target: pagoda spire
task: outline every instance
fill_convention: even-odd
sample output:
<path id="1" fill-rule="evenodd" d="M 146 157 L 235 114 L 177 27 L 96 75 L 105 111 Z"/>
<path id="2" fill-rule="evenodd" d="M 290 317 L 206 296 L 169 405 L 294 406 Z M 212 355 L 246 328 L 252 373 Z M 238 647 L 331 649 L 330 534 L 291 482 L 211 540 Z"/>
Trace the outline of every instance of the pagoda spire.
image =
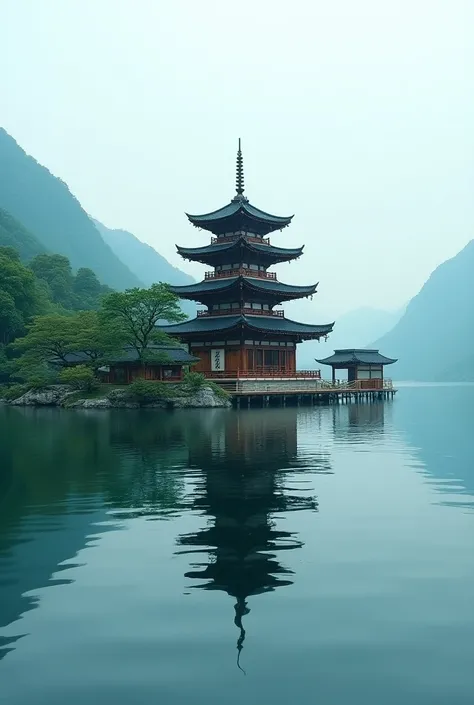
<path id="1" fill-rule="evenodd" d="M 244 188 L 244 178 L 243 159 L 241 147 L 241 140 L 239 137 L 238 143 L 238 147 L 236 163 L 236 190 L 237 196 L 243 198 Z"/>

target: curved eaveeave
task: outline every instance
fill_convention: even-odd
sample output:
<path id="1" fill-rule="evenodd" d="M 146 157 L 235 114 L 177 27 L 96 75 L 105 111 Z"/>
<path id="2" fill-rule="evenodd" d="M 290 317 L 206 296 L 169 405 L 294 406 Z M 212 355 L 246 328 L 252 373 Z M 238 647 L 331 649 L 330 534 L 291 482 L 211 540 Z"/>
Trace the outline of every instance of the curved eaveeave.
<path id="1" fill-rule="evenodd" d="M 199 317 L 183 323 L 160 326 L 160 330 L 170 335 L 179 337 L 183 336 L 187 337 L 191 335 L 207 335 L 213 333 L 229 333 L 235 330 L 244 330 L 257 331 L 263 335 L 274 334 L 292 335 L 299 340 L 312 339 L 318 339 L 327 335 L 333 330 L 334 323 L 318 325 L 299 323 L 286 318 L 282 318 L 274 316 L 255 316 L 232 315 L 228 316 L 217 316 Z"/>
<path id="2" fill-rule="evenodd" d="M 240 276 L 236 277 L 209 279 L 196 284 L 170 287 L 171 291 L 181 298 L 189 299 L 201 302 L 216 295 L 226 293 L 231 294 L 234 289 L 237 297 L 242 289 L 257 294 L 264 294 L 272 297 L 277 301 L 284 301 L 311 296 L 316 292 L 318 284 L 302 286 L 285 284 L 276 280 L 252 277 Z"/>
<path id="3" fill-rule="evenodd" d="M 192 248 L 182 247 L 176 244 L 178 254 L 185 259 L 211 265 L 214 263 L 220 263 L 222 256 L 227 257 L 240 256 L 242 249 L 255 257 L 260 261 L 265 262 L 269 265 L 296 259 L 302 255 L 304 246 L 293 248 L 283 248 L 265 244 L 261 244 L 250 242 L 243 236 L 229 243 L 215 244 Z"/>
<path id="4" fill-rule="evenodd" d="M 370 349 L 338 349 L 330 356 L 326 358 L 317 360 L 318 363 L 333 366 L 348 366 L 356 364 L 369 365 L 389 365 L 397 362 L 397 359 L 390 358 L 380 354 L 378 350 Z"/>
<path id="5" fill-rule="evenodd" d="M 266 212 L 250 204 L 247 199 L 241 196 L 235 198 L 224 207 L 205 214 L 195 215 L 186 213 L 187 217 L 194 226 L 210 231 L 216 234 L 227 232 L 234 232 L 240 229 L 246 230 L 248 225 L 251 232 L 268 233 L 288 226 L 294 216 L 277 216 Z"/>

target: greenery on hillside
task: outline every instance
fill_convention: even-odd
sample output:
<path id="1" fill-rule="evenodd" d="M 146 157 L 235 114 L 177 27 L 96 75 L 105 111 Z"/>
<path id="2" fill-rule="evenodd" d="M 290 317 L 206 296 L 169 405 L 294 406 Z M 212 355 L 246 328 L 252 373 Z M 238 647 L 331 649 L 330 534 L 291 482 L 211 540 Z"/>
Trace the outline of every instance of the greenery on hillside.
<path id="1" fill-rule="evenodd" d="M 113 290 L 109 287 L 101 284 L 93 271 L 87 268 L 80 268 L 74 276 L 69 260 L 65 257 L 57 254 L 51 255 L 43 254 L 34 258 L 29 266 L 38 279 L 46 286 L 51 301 L 65 309 L 77 311 L 82 310 L 94 310 L 99 307 L 102 297 Z"/>
<path id="2" fill-rule="evenodd" d="M 426 381 L 474 381 L 474 370 L 469 361 L 474 359 L 472 353 L 474 346 L 474 241 L 472 241 L 453 258 L 445 262 L 434 271 L 421 290 L 410 302 L 404 315 L 396 326 L 374 344 L 385 354 L 400 359 L 393 369 L 393 375 L 396 379 Z"/>
<path id="3" fill-rule="evenodd" d="M 18 253 L 21 261 L 26 262 L 30 260 L 37 255 L 45 252 L 45 247 L 25 227 L 6 211 L 0 208 L 0 247 L 13 247 Z"/>
<path id="4" fill-rule="evenodd" d="M 140 286 L 141 282 L 113 252 L 104 241 L 76 198 L 71 193 L 65 183 L 51 174 L 48 170 L 27 154 L 6 131 L 0 128 L 0 208 L 4 209 L 27 228 L 46 250 L 66 256 L 70 261 L 73 269 L 90 268 L 95 272 L 101 281 L 116 289 L 123 290 L 130 287 Z"/>
<path id="5" fill-rule="evenodd" d="M 46 326 L 44 335 L 52 340 L 63 331 L 59 322 L 67 323 L 78 340 L 81 333 L 87 330 L 87 340 L 94 336 L 100 337 L 102 328 L 93 316 L 93 310 L 99 309 L 103 297 L 111 292 L 110 288 L 102 286 L 91 270 L 81 269 L 73 276 L 68 259 L 58 255 L 39 254 L 28 265 L 21 262 L 18 252 L 10 247 L 0 247 L 0 378 L 3 382 L 8 377 L 10 369 L 6 359 L 11 356 L 11 344 L 26 334 L 28 329 L 32 333 L 41 322 Z M 86 341 L 83 336 L 80 343 L 84 345 Z"/>
<path id="6" fill-rule="evenodd" d="M 67 310 L 58 305 L 74 293 L 74 278 L 61 257 L 41 255 L 31 269 L 23 265 L 12 250 L 3 250 L 0 261 L 0 273 L 3 281 L 17 285 L 2 293 L 4 297 L 11 296 L 11 307 L 3 309 L 10 315 L 2 320 L 3 346 L 0 352 L 0 373 L 3 382 L 19 384 L 6 394 L 24 393 L 26 384 L 34 388 L 44 387 L 56 382 L 69 382 L 73 387 L 91 390 L 97 381 L 97 370 L 112 360 L 127 347 L 133 348 L 144 366 L 150 359 L 154 359 L 153 344 L 171 342 L 167 336 L 156 329 L 157 320 L 180 321 L 185 317 L 179 308 L 179 301 L 166 284 L 156 284 L 149 289 L 134 289 L 123 292 L 109 292 L 100 300 L 98 310 Z M 71 354 L 80 365 L 70 372 L 61 371 L 71 365 Z M 44 279 L 37 279 L 35 273 L 49 278 L 43 289 Z M 75 306 L 79 301 L 73 297 L 72 301 Z M 44 294 L 53 292 L 49 298 Z"/>
<path id="7" fill-rule="evenodd" d="M 49 301 L 46 293 L 30 268 L 21 263 L 18 253 L 14 249 L 7 247 L 0 247 L 0 343 L 6 345 L 24 330 L 29 321 L 35 316 L 47 310 Z"/>

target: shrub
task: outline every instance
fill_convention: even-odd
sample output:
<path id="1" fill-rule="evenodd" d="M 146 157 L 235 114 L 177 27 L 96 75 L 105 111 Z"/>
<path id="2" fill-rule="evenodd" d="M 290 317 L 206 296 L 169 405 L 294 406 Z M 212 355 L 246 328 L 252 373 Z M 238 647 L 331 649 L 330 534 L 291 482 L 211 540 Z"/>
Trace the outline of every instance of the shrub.
<path id="1" fill-rule="evenodd" d="M 171 397 L 170 389 L 166 383 L 154 381 L 149 381 L 141 379 L 137 379 L 130 384 L 127 391 L 129 396 L 141 405 L 153 403 Z"/>
<path id="2" fill-rule="evenodd" d="M 212 389 L 216 396 L 222 399 L 229 400 L 229 399 L 231 395 L 225 390 L 216 383 L 213 381 L 208 380 L 206 384 L 206 386 L 207 386 Z"/>
<path id="3" fill-rule="evenodd" d="M 200 389 L 208 384 L 206 378 L 202 373 L 196 372 L 187 372 L 183 378 L 183 383 L 191 393 L 197 392 Z"/>
<path id="4" fill-rule="evenodd" d="M 92 370 L 85 365 L 78 365 L 78 366 L 66 368 L 61 371 L 59 375 L 60 382 L 71 385 L 74 389 L 82 391 L 91 391 L 98 388 L 98 382 Z"/>
<path id="5" fill-rule="evenodd" d="M 217 396 L 223 399 L 228 399 L 230 395 L 215 382 L 206 378 L 202 373 L 194 372 L 189 372 L 184 375 L 183 382 L 183 388 L 185 392 L 191 395 L 196 393 L 204 387 L 210 388 L 215 394 Z"/>
<path id="6" fill-rule="evenodd" d="M 50 375 L 44 374 L 38 373 L 40 374 L 34 374 L 27 378 L 27 382 L 25 384 L 28 388 L 37 391 L 43 390 L 53 383 L 54 383 L 54 377 Z"/>
<path id="7" fill-rule="evenodd" d="M 0 392 L 0 397 L 3 397 L 5 400 L 10 401 L 17 399 L 30 390 L 30 385 L 26 384 L 13 384 L 6 388 Z"/>

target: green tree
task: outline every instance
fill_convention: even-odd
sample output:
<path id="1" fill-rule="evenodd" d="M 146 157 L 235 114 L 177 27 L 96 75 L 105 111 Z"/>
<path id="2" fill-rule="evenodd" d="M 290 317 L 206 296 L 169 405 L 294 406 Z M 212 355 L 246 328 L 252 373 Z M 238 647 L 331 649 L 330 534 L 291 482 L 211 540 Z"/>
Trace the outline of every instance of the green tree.
<path id="1" fill-rule="evenodd" d="M 26 335 L 14 341 L 13 346 L 15 350 L 23 353 L 17 364 L 21 367 L 57 360 L 65 364 L 67 355 L 73 351 L 73 341 L 76 335 L 75 322 L 75 317 L 58 314 L 52 314 L 36 317 L 30 326 Z"/>
<path id="2" fill-rule="evenodd" d="M 70 351 L 82 354 L 87 362 L 93 367 L 97 367 L 115 353 L 119 352 L 123 347 L 123 338 L 120 331 L 117 327 L 102 319 L 96 311 L 81 311 L 72 317 L 74 323 L 70 343 Z"/>
<path id="3" fill-rule="evenodd" d="M 40 254 L 33 259 L 30 264 L 31 269 L 37 278 L 46 282 L 51 293 L 51 298 L 54 303 L 59 304 L 67 309 L 74 307 L 73 284 L 74 280 L 70 263 L 67 257 L 56 254 Z"/>
<path id="4" fill-rule="evenodd" d="M 112 292 L 111 288 L 101 284 L 94 272 L 90 269 L 86 268 L 80 268 L 74 278 L 73 285 L 73 291 L 75 299 L 74 305 L 77 310 L 96 310 L 100 305 L 101 300 L 104 295 Z"/>
<path id="5" fill-rule="evenodd" d="M 9 247 L 0 247 L 0 342 L 5 344 L 10 342 L 14 337 L 23 331 L 26 324 L 34 315 L 40 313 L 44 300 L 40 295 L 34 275 L 27 267 L 22 264 L 16 251 Z"/>
<path id="6" fill-rule="evenodd" d="M 90 391 L 98 387 L 98 382 L 92 370 L 85 365 L 77 365 L 77 366 L 66 368 L 61 371 L 59 375 L 60 381 L 66 384 L 70 384 L 75 389 L 79 390 Z"/>
<path id="7" fill-rule="evenodd" d="M 176 322 L 186 320 L 187 316 L 180 310 L 179 301 L 176 295 L 172 293 L 168 285 L 158 282 L 147 289 L 134 288 L 123 292 L 113 292 L 105 297 L 102 304 L 102 319 L 115 329 L 122 339 L 124 344 L 133 348 L 137 353 L 140 360 L 144 361 L 150 357 L 150 347 L 153 343 L 169 341 L 169 337 L 158 331 L 156 326 L 159 321 Z"/>
<path id="8" fill-rule="evenodd" d="M 36 317 L 24 337 L 16 340 L 13 344 L 14 349 L 22 353 L 17 362 L 17 367 L 22 370 L 54 361 L 67 366 L 69 354 L 78 353 L 85 357 L 84 362 L 94 367 L 99 366 L 101 360 L 122 347 L 122 341 L 116 329 L 109 326 L 101 321 L 97 313 L 93 311 L 86 311 L 70 315 L 58 314 L 52 314 Z"/>

